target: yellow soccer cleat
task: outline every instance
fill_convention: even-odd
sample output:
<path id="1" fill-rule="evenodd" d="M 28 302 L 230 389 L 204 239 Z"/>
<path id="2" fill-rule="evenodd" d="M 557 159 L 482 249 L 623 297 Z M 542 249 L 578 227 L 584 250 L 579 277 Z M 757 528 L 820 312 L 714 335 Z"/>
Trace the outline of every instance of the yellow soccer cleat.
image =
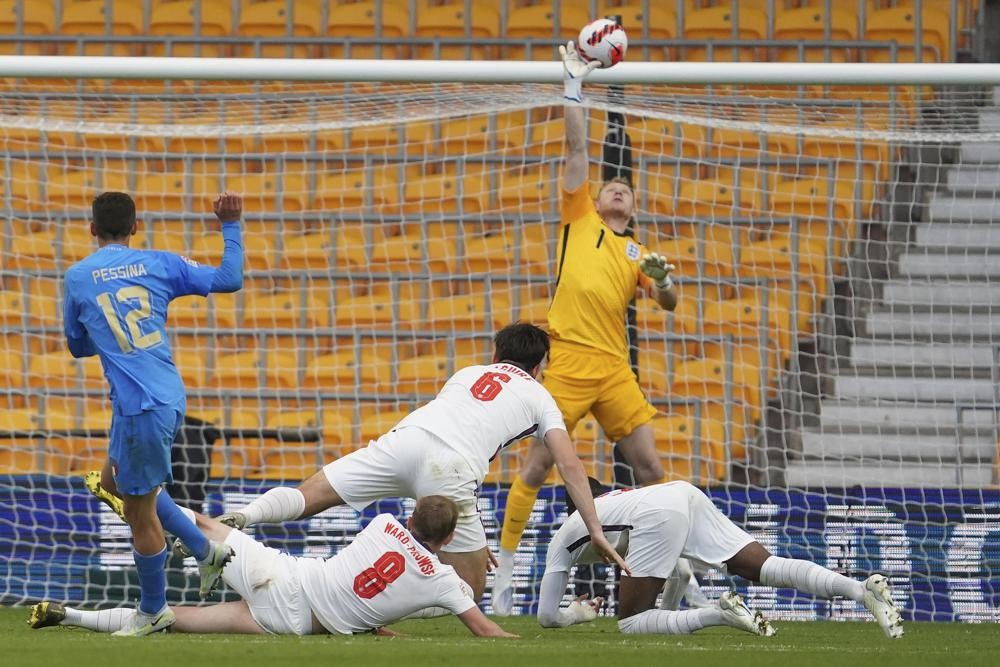
<path id="1" fill-rule="evenodd" d="M 123 522 L 125 521 L 123 505 L 123 501 L 118 497 L 110 493 L 101 486 L 102 473 L 98 470 L 94 470 L 84 474 L 84 483 L 88 491 L 94 496 L 110 508 Z"/>
<path id="2" fill-rule="evenodd" d="M 59 603 L 47 601 L 43 601 L 38 603 L 31 607 L 29 614 L 28 624 L 32 629 L 36 629 L 60 625 L 59 624 L 65 617 L 65 608 Z"/>

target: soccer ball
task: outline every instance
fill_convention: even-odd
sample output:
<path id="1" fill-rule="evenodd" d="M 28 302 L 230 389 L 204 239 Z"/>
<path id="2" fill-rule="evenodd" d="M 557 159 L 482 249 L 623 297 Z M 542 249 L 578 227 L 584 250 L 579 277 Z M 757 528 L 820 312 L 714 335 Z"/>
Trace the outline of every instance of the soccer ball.
<path id="1" fill-rule="evenodd" d="M 588 62 L 595 60 L 599 62 L 602 68 L 611 67 L 624 59 L 628 44 L 627 35 L 622 27 L 611 20 L 602 18 L 594 21 L 585 26 L 580 32 L 578 42 L 578 50 L 582 58 Z"/>

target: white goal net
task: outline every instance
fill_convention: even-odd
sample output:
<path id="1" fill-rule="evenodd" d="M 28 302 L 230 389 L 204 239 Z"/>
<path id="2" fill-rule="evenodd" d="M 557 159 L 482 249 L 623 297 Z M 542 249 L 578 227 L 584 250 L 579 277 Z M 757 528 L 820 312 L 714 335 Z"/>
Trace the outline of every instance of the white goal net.
<path id="1" fill-rule="evenodd" d="M 293 483 L 390 429 L 407 411 L 430 399 L 452 370 L 489 359 L 492 332 L 516 319 L 543 324 L 554 285 L 563 136 L 561 90 L 549 85 L 25 82 L 0 90 L 2 184 L 0 463 L 0 602 L 21 603 L 46 598 L 115 605 L 134 596 L 128 529 L 85 491 L 79 476 L 103 463 L 111 411 L 100 363 L 72 360 L 62 339 L 61 282 L 65 268 L 95 249 L 88 229 L 90 200 L 105 189 L 132 193 L 142 219 L 134 246 L 172 251 L 216 264 L 223 248 L 209 202 L 223 188 L 244 193 L 247 280 L 241 293 L 177 301 L 168 317 L 174 357 L 188 387 L 188 425 L 176 450 L 174 497 L 216 516 L 280 482 Z M 810 559 L 852 576 L 887 572 L 908 619 L 1000 620 L 1000 504 L 997 425 L 1000 282 L 1000 101 L 989 88 L 770 86 L 628 86 L 621 90 L 591 84 L 587 96 L 592 191 L 612 174 L 630 177 L 638 196 L 634 235 L 678 265 L 679 307 L 667 314 L 646 298 L 636 301 L 630 324 L 637 376 L 659 413 L 654 422 L 657 447 L 669 476 L 702 486 L 726 513 L 776 553 Z M 373 515 L 339 508 L 302 522 L 257 527 L 259 537 L 297 554 L 331 556 Z M 543 489 L 519 552 L 517 611 L 532 613 L 548 537 L 565 516 L 561 488 Z M 777 618 L 862 617 L 860 605 L 750 587 L 712 571 L 698 574 L 710 598 L 733 584 L 749 593 L 750 603 Z M 608 485 L 630 483 L 598 425 L 589 415 L 573 432 L 587 471 Z M 508 449 L 495 461 L 480 498 L 487 532 L 494 540 L 525 443 Z M 170 599 L 191 596 L 194 571 L 178 557 L 171 561 Z M 611 573 L 578 572 L 581 585 L 609 586 Z M 398 513 L 410 506 L 400 499 L 377 507 Z"/>

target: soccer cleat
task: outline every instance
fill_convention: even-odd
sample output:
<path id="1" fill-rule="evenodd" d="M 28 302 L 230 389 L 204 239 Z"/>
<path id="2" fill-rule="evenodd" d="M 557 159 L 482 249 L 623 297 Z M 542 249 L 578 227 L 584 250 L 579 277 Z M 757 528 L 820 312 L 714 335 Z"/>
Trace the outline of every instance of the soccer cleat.
<path id="1" fill-rule="evenodd" d="M 218 521 L 223 524 L 239 530 L 243 530 L 247 522 L 246 516 L 240 512 L 228 512 L 216 517 Z"/>
<path id="2" fill-rule="evenodd" d="M 199 596 L 204 599 L 213 591 L 222 575 L 223 569 L 230 561 L 234 555 L 234 551 L 229 545 L 222 543 L 210 542 L 210 555 L 204 562 L 199 562 L 198 566 L 200 578 Z"/>
<path id="3" fill-rule="evenodd" d="M 763 616 L 760 611 L 752 611 L 738 594 L 727 590 L 719 599 L 719 606 L 722 611 L 722 621 L 729 626 L 753 634 L 764 637 L 769 637 L 776 634 L 776 630 Z"/>
<path id="4" fill-rule="evenodd" d="M 176 554 L 183 558 L 187 558 L 193 556 L 192 552 L 186 547 L 180 538 L 175 538 L 172 544 L 172 548 L 175 554 Z"/>
<path id="5" fill-rule="evenodd" d="M 491 604 L 493 614 L 497 616 L 510 616 L 513 611 L 513 598 L 514 594 L 513 579 L 513 572 L 506 572 L 504 566 L 500 566 L 495 570 L 494 577 L 494 583 L 492 589 L 492 600 Z"/>
<path id="6" fill-rule="evenodd" d="M 887 637 L 892 638 L 901 638 L 904 633 L 900 612 L 892 599 L 890 586 L 888 580 L 883 575 L 873 574 L 865 581 L 863 603 L 878 623 Z"/>
<path id="7" fill-rule="evenodd" d="M 85 474 L 83 479 L 85 486 L 90 493 L 106 505 L 125 523 L 125 519 L 123 505 L 123 501 L 118 497 L 110 493 L 101 486 L 102 472 L 99 470 L 94 470 Z"/>
<path id="8" fill-rule="evenodd" d="M 31 608 L 29 614 L 28 624 L 32 629 L 36 629 L 60 625 L 66 614 L 64 606 L 56 602 L 44 601 L 36 604 Z"/>
<path id="9" fill-rule="evenodd" d="M 137 610 L 135 614 L 127 624 L 111 635 L 118 637 L 141 637 L 165 630 L 176 622 L 176 617 L 173 611 L 166 604 L 161 611 L 153 615 L 148 615 Z"/>

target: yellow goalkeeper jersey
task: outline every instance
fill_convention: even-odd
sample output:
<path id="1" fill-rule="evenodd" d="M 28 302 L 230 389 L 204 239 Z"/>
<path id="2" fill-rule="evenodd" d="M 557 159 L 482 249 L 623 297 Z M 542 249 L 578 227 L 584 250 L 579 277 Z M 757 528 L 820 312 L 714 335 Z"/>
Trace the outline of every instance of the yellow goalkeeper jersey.
<path id="1" fill-rule="evenodd" d="M 557 286 L 548 313 L 550 333 L 554 341 L 564 341 L 604 352 L 627 362 L 628 356 L 626 325 L 627 307 L 636 294 L 637 286 L 648 287 L 653 283 L 638 267 L 645 248 L 629 234 L 618 234 L 602 222 L 590 196 L 588 184 L 584 184 L 574 191 L 563 191 L 561 206 L 561 227 L 557 250 Z"/>

